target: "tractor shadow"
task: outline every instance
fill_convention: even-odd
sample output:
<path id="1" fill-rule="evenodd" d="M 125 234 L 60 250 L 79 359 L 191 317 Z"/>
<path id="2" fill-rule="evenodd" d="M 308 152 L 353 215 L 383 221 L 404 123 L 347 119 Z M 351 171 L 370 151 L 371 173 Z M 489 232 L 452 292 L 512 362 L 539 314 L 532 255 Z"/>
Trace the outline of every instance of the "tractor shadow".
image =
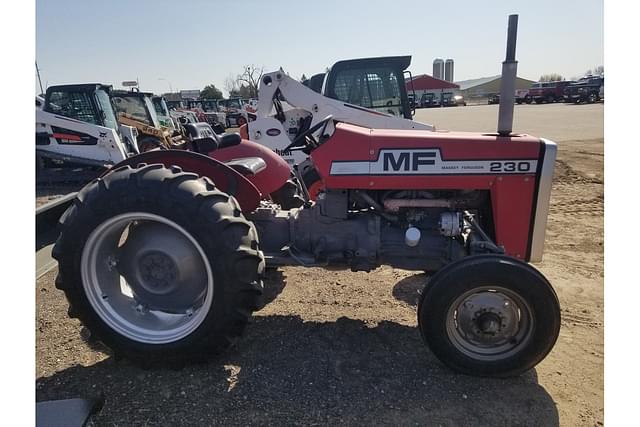
<path id="1" fill-rule="evenodd" d="M 384 322 L 374 325 L 343 317 L 331 322 L 304 321 L 299 316 L 279 315 L 263 316 L 257 313 L 242 339 L 235 348 L 205 364 L 190 365 L 181 370 L 144 370 L 111 357 L 90 366 L 73 366 L 36 381 L 37 401 L 78 397 L 105 397 L 105 406 L 95 420 L 97 425 L 265 425 L 334 425 L 535 425 L 558 426 L 558 413 L 552 398 L 538 383 L 535 370 L 511 379 L 478 378 L 457 374 L 444 367 L 424 345 L 416 328 L 392 322 Z"/>
<path id="2" fill-rule="evenodd" d="M 429 278 L 428 274 L 420 273 L 405 278 L 396 283 L 392 290 L 392 294 L 396 299 L 405 303 L 413 307 L 417 307 L 422 293 Z"/>
<path id="3" fill-rule="evenodd" d="M 277 268 L 267 268 L 265 271 L 263 281 L 264 287 L 262 299 L 263 307 L 274 301 L 278 296 L 284 290 L 286 283 L 284 276 L 281 270 Z"/>

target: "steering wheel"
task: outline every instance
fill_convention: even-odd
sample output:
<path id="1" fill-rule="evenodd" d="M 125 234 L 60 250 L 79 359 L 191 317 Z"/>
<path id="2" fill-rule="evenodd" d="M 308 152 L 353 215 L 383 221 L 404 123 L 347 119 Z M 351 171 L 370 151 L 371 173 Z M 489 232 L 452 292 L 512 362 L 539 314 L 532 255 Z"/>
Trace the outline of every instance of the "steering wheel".
<path id="1" fill-rule="evenodd" d="M 323 134 L 329 122 L 333 119 L 333 115 L 329 115 L 323 119 L 315 125 L 311 127 L 294 139 L 283 151 L 296 151 L 303 150 L 309 146 L 306 141 L 306 137 L 309 136 L 322 127 L 321 135 Z"/>

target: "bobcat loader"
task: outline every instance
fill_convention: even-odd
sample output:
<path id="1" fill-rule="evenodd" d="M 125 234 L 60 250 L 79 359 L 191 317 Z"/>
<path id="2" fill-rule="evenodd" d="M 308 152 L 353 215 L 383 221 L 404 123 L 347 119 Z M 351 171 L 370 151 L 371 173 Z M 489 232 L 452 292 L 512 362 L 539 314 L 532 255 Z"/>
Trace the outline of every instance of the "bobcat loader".
<path id="1" fill-rule="evenodd" d="M 118 163 L 139 152 L 137 144 L 137 131 L 132 127 L 119 123 L 113 109 L 109 95 L 112 87 L 96 83 L 51 86 L 47 89 L 44 100 L 36 101 L 36 159 L 50 159 L 90 166 L 109 166 Z M 38 160 L 37 165 L 42 164 Z"/>
<path id="2" fill-rule="evenodd" d="M 126 125 L 136 128 L 138 132 L 138 147 L 141 152 L 159 148 L 169 149 L 172 148 L 182 148 L 186 142 L 180 130 L 167 126 L 163 126 L 159 119 L 152 99 L 153 95 L 145 92 L 133 91 L 113 90 L 110 94 L 117 116 L 119 122 Z"/>

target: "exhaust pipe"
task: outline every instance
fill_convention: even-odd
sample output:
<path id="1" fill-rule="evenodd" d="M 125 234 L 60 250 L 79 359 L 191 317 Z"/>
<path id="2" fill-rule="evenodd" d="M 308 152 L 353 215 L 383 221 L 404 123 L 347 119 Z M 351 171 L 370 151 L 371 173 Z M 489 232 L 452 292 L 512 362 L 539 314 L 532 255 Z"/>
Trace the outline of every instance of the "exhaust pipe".
<path id="1" fill-rule="evenodd" d="M 515 87 L 517 72 L 517 63 L 515 57 L 518 17 L 518 14 L 509 15 L 507 41 L 506 58 L 502 65 L 498 125 L 497 133 L 501 136 L 507 136 L 511 134 L 513 126 L 513 117 L 515 98 Z"/>

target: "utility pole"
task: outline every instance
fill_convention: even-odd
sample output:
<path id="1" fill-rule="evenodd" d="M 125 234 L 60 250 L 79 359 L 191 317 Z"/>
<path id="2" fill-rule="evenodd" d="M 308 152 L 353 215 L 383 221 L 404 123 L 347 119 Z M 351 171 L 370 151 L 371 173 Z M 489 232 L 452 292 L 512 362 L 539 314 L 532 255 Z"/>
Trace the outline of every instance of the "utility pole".
<path id="1" fill-rule="evenodd" d="M 36 66 L 37 75 L 39 83 L 41 94 L 44 93 L 43 86 L 42 88 L 41 78 L 38 66 L 36 60 L 35 64 Z"/>

